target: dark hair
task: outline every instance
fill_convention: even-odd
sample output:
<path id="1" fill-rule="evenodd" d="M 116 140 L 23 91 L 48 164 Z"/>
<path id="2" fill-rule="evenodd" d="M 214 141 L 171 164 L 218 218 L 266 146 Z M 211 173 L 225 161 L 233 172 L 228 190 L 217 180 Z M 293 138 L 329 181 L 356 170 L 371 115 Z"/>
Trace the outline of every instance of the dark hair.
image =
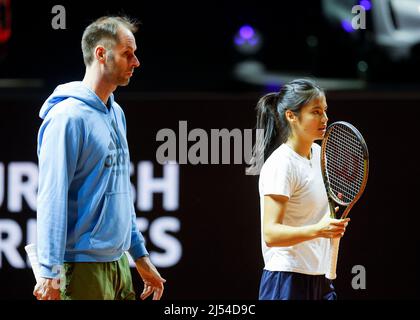
<path id="1" fill-rule="evenodd" d="M 85 66 L 89 66 L 92 62 L 94 58 L 94 49 L 99 43 L 103 44 L 105 48 L 109 49 L 113 47 L 119 40 L 117 32 L 120 27 L 126 28 L 134 34 L 138 29 L 138 23 L 137 21 L 125 16 L 104 16 L 99 18 L 86 27 L 83 34 L 81 44 Z"/>
<path id="2" fill-rule="evenodd" d="M 287 141 L 291 133 L 290 125 L 285 116 L 285 111 L 290 110 L 299 116 L 302 107 L 314 99 L 326 93 L 314 81 L 307 79 L 296 79 L 284 85 L 278 93 L 268 93 L 259 100 L 256 107 L 257 113 L 257 121 L 256 128 L 265 130 L 263 139 L 257 139 L 253 149 L 253 153 L 248 170 L 248 174 L 254 174 L 252 170 L 260 170 L 255 166 L 264 162 L 276 148 Z"/>

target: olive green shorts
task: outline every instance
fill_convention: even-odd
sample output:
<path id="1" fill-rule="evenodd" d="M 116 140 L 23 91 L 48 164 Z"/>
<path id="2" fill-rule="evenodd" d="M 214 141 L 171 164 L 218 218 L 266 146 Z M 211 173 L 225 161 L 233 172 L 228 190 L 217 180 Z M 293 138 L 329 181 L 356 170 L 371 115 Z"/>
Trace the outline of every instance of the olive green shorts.
<path id="1" fill-rule="evenodd" d="M 78 262 L 64 263 L 65 279 L 65 285 L 61 291 L 61 300 L 135 300 L 135 293 L 133 287 L 131 273 L 127 256 L 124 254 L 119 260 L 110 262 Z"/>

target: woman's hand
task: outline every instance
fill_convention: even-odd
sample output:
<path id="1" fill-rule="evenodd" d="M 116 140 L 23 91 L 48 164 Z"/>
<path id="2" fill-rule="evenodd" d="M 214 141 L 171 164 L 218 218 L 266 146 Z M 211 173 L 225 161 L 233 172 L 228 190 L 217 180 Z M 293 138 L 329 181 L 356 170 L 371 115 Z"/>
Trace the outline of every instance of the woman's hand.
<path id="1" fill-rule="evenodd" d="M 344 234 L 350 218 L 340 219 L 335 219 L 331 218 L 329 214 L 326 214 L 316 225 L 316 231 L 317 237 L 330 238 L 341 238 Z M 337 206 L 336 211 L 339 210 Z"/>

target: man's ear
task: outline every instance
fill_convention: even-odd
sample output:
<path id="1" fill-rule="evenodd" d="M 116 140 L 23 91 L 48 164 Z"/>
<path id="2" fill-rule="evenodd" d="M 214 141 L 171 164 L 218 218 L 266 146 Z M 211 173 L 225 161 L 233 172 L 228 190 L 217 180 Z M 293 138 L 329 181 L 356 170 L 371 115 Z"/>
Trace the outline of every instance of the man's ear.
<path id="1" fill-rule="evenodd" d="M 102 46 L 97 46 L 95 49 L 95 57 L 100 63 L 104 63 L 106 59 L 106 49 Z"/>

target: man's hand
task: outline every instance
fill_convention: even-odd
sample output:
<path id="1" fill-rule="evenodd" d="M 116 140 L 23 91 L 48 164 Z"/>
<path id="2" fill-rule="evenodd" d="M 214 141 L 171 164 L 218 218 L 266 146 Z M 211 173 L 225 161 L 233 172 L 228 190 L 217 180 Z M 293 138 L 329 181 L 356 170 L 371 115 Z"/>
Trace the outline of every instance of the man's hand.
<path id="1" fill-rule="evenodd" d="M 150 296 L 153 292 L 153 300 L 160 300 L 163 293 L 164 288 L 163 284 L 167 281 L 162 278 L 156 268 L 151 262 L 148 256 L 144 256 L 136 260 L 136 267 L 144 283 L 144 289 L 140 297 L 143 300 Z"/>
<path id="2" fill-rule="evenodd" d="M 33 294 L 38 300 L 60 300 L 60 289 L 58 284 L 57 286 L 57 279 L 40 278 L 42 279 L 36 284 L 34 289 Z"/>

